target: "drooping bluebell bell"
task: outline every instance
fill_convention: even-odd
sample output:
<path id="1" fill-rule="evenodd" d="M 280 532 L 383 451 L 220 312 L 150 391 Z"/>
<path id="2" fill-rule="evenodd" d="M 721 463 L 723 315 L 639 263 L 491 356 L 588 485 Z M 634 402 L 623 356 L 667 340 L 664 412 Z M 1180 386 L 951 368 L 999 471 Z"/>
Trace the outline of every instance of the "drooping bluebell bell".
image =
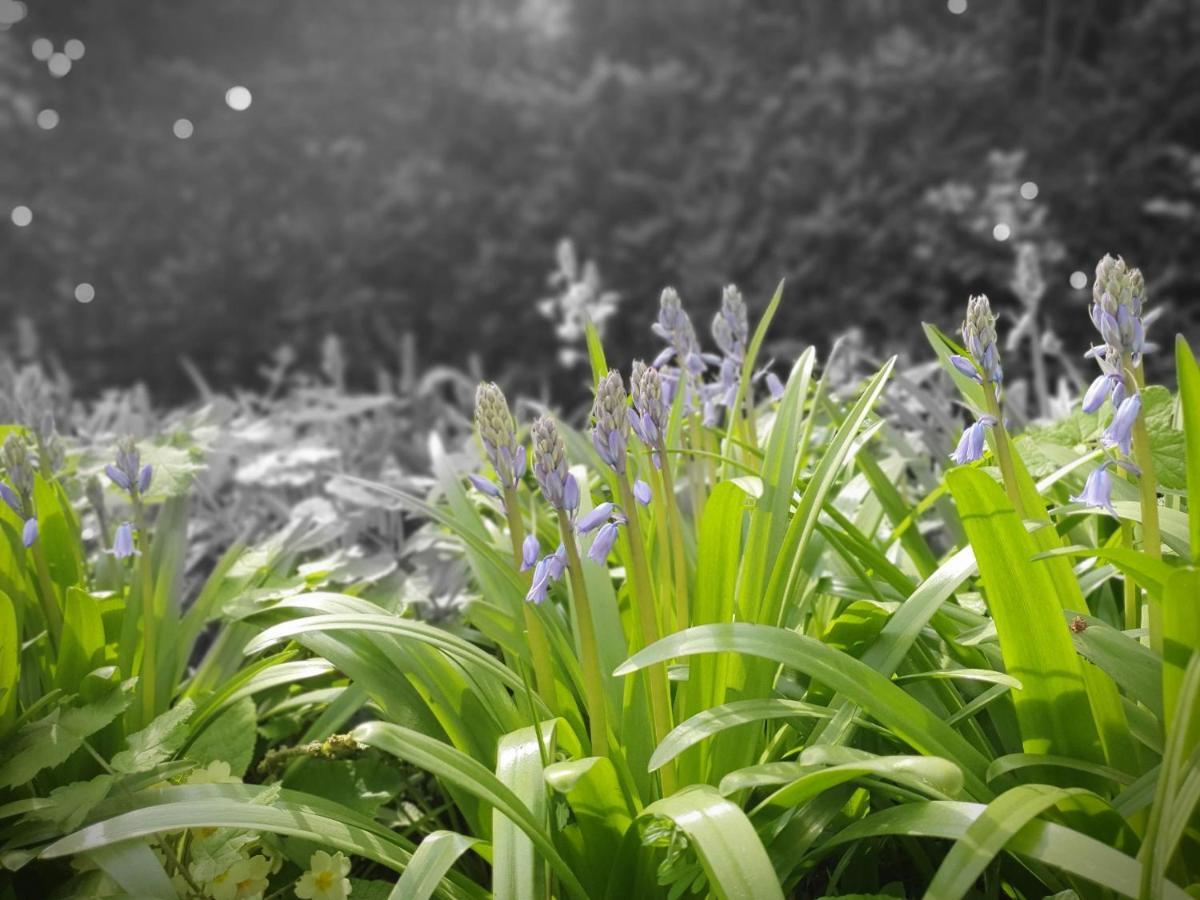
<path id="1" fill-rule="evenodd" d="M 594 530 L 610 519 L 614 508 L 614 503 L 606 501 L 598 505 L 591 511 L 580 518 L 576 525 L 576 530 L 582 534 Z"/>
<path id="2" fill-rule="evenodd" d="M 619 526 L 614 522 L 608 522 L 601 527 L 587 553 L 588 558 L 599 564 L 604 564 L 619 534 Z"/>
<path id="3" fill-rule="evenodd" d="M 969 297 L 966 317 L 962 326 L 962 336 L 965 345 L 982 372 L 982 380 L 998 385 L 1002 382 L 1003 377 L 998 347 L 995 320 L 987 296 L 982 294 Z"/>
<path id="4" fill-rule="evenodd" d="M 661 467 L 667 421 L 667 414 L 662 383 L 658 370 L 647 366 L 639 360 L 632 363 L 631 378 L 632 413 L 629 417 L 630 426 L 637 437 L 651 452 L 652 460 L 657 469 Z"/>
<path id="5" fill-rule="evenodd" d="M 106 466 L 105 471 L 108 476 L 118 487 L 134 496 L 143 495 L 150 485 L 153 474 L 152 465 L 141 466 L 140 454 L 133 437 L 125 437 L 118 444 L 115 463 Z"/>
<path id="6" fill-rule="evenodd" d="M 545 414 L 534 422 L 531 429 L 533 444 L 533 472 L 545 499 L 554 508 L 568 512 L 578 507 L 579 488 L 573 475 L 569 472 L 564 443 L 553 418 Z"/>
<path id="7" fill-rule="evenodd" d="M 1147 348 L 1142 317 L 1145 299 L 1145 284 L 1141 271 L 1127 265 L 1123 259 L 1106 254 L 1097 265 L 1089 313 L 1092 322 L 1105 341 L 1103 356 L 1118 370 L 1127 356 L 1133 368 L 1137 368 Z"/>
<path id="8" fill-rule="evenodd" d="M 555 552 L 544 557 L 536 563 L 530 589 L 526 596 L 526 601 L 540 604 L 547 598 L 549 586 L 559 580 L 565 572 L 567 566 L 565 546 L 561 542 Z"/>
<path id="9" fill-rule="evenodd" d="M 955 450 L 950 456 L 953 462 L 960 465 L 982 459 L 985 442 L 985 428 L 994 426 L 998 420 L 989 415 L 984 415 L 964 430 Z"/>
<path id="10" fill-rule="evenodd" d="M 1118 408 L 1126 395 L 1123 376 L 1114 372 L 1104 372 L 1095 379 L 1086 392 L 1082 402 L 1082 410 L 1086 413 L 1093 413 L 1100 409 L 1106 400 L 1111 396 L 1114 408 Z"/>
<path id="11" fill-rule="evenodd" d="M 504 394 L 495 383 L 483 382 L 477 388 L 474 418 L 477 432 L 486 455 L 498 477 L 502 489 L 514 488 L 526 471 L 526 455 L 524 449 L 517 440 L 515 425 Z"/>
<path id="12" fill-rule="evenodd" d="M 603 461 L 619 475 L 625 474 L 629 427 L 628 402 L 622 378 L 618 371 L 612 369 L 598 382 L 592 411 L 593 425 L 591 434 L 593 445 Z"/>
<path id="13" fill-rule="evenodd" d="M 1126 456 L 1130 456 L 1132 452 L 1132 435 L 1134 426 L 1141 411 L 1141 397 L 1139 392 L 1126 397 L 1117 408 L 1112 420 L 1102 435 L 1101 442 L 1106 447 L 1116 447 Z"/>
<path id="14" fill-rule="evenodd" d="M 1112 487 L 1111 477 L 1107 469 L 1112 465 L 1111 461 L 1106 461 L 1090 473 L 1080 494 L 1069 498 L 1074 502 L 1101 508 L 1107 511 L 1115 517 L 1117 513 L 1111 501 Z"/>
<path id="15" fill-rule="evenodd" d="M 38 537 L 39 529 L 37 519 L 31 517 L 25 520 L 23 527 L 22 536 L 23 546 L 27 548 L 31 547 Z"/>
<path id="16" fill-rule="evenodd" d="M 634 484 L 632 490 L 635 499 L 644 506 L 648 506 L 652 498 L 652 490 L 649 484 L 645 480 L 637 479 Z"/>
<path id="17" fill-rule="evenodd" d="M 486 495 L 497 498 L 501 496 L 500 488 L 493 482 L 485 477 L 474 473 L 470 473 L 467 478 L 477 490 Z"/>
<path id="18" fill-rule="evenodd" d="M 522 559 L 520 571 L 526 571 L 535 566 L 540 552 L 540 544 L 536 535 L 532 533 L 528 533 L 525 537 L 522 543 Z"/>
<path id="19" fill-rule="evenodd" d="M 126 559 L 138 553 L 135 546 L 132 523 L 124 522 L 117 528 L 112 549 L 108 552 L 117 559 Z"/>

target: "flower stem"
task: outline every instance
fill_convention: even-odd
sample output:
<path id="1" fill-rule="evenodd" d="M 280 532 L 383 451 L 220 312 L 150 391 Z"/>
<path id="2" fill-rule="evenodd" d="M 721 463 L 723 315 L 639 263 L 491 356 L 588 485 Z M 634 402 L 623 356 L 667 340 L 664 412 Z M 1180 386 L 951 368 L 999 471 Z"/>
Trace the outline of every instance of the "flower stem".
<path id="1" fill-rule="evenodd" d="M 138 562 L 141 587 L 141 615 L 143 626 L 143 653 L 141 679 L 142 707 L 142 725 L 148 724 L 155 717 L 157 706 L 157 643 L 159 620 L 153 582 L 150 542 L 144 507 L 138 498 L 134 500 L 134 509 L 141 553 Z"/>
<path id="2" fill-rule="evenodd" d="M 585 692 L 589 716 L 589 730 L 592 754 L 599 756 L 608 756 L 606 700 L 604 694 L 594 622 L 584 581 L 581 561 L 576 544 L 573 526 L 565 511 L 559 509 L 558 514 L 560 533 L 567 557 L 567 569 L 578 630 Z"/>
<path id="3" fill-rule="evenodd" d="M 663 461 L 663 466 L 660 470 L 663 498 L 666 514 L 667 526 L 670 536 L 673 564 L 673 582 L 675 594 L 675 614 L 676 630 L 682 630 L 688 627 L 690 622 L 688 588 L 681 520 L 675 496 L 673 480 L 668 459 Z"/>
<path id="4" fill-rule="evenodd" d="M 996 386 L 992 381 L 985 379 L 982 384 L 987 411 L 997 422 L 993 427 L 993 434 L 997 457 L 1006 492 L 1019 517 L 1024 520 L 1027 516 L 1017 480 L 1010 439 L 1005 426 Z"/>
<path id="5" fill-rule="evenodd" d="M 1135 463 L 1140 471 L 1138 482 L 1141 503 L 1143 552 L 1154 559 L 1161 559 L 1161 536 L 1158 506 L 1157 482 L 1144 408 L 1139 413 L 1133 428 L 1132 441 Z M 1156 602 L 1150 602 L 1148 606 L 1150 648 L 1161 653 L 1163 641 L 1161 611 Z M 1143 370 L 1139 367 L 1133 370 L 1133 384 L 1126 388 L 1139 391 L 1145 387 Z"/>
<path id="6" fill-rule="evenodd" d="M 545 627 L 532 603 L 524 602 L 523 607 L 525 623 L 533 664 L 536 687 L 553 715 L 559 716 L 558 699 L 550 647 Z M 514 560 L 519 567 L 523 555 L 522 548 L 525 534 L 515 490 L 509 486 L 504 492 L 504 506 L 512 547 Z M 525 580 L 530 580 L 527 573 Z"/>
<path id="7" fill-rule="evenodd" d="M 56 651 L 60 645 L 63 617 L 53 585 L 45 555 L 42 548 L 42 540 L 40 535 L 31 548 L 38 580 L 38 593 L 52 646 Z"/>
<path id="8" fill-rule="evenodd" d="M 618 477 L 622 505 L 627 513 L 633 575 L 634 600 L 637 608 L 643 646 L 648 646 L 660 639 L 660 634 L 655 601 L 638 513 L 638 507 L 626 474 Z M 673 727 L 666 664 L 662 663 L 647 669 L 646 676 L 648 683 L 655 741 L 657 747 Z M 675 769 L 673 761 L 659 769 L 663 796 L 671 795 L 675 789 Z"/>

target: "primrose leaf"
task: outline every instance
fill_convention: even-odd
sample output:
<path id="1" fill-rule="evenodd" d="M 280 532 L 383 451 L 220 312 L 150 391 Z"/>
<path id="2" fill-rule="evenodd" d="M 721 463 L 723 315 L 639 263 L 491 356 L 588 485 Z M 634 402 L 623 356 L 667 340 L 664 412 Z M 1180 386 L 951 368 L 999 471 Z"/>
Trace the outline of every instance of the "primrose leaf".
<path id="1" fill-rule="evenodd" d="M 116 754 L 111 761 L 112 768 L 123 774 L 131 774 L 148 771 L 171 758 L 182 746 L 188 734 L 187 721 L 195 709 L 195 704 L 190 698 L 186 698 L 177 705 L 157 717 L 145 728 L 127 737 L 127 749 Z"/>

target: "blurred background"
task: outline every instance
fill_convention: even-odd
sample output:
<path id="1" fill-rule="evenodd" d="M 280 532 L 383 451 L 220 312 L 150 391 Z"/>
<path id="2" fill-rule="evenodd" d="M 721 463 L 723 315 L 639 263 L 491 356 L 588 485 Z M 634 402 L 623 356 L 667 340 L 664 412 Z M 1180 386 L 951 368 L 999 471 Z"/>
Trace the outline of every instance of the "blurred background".
<path id="1" fill-rule="evenodd" d="M 773 0 L 0 0 L 0 349 L 16 362 L 37 356 L 71 379 L 77 396 L 144 381 L 156 402 L 180 402 L 201 386 L 262 386 L 265 364 L 319 359 L 329 335 L 338 335 L 345 380 L 373 387 L 382 373 L 444 365 L 484 372 L 522 391 L 572 390 L 562 367 L 578 365 L 580 303 L 602 319 L 614 361 L 658 352 L 649 330 L 662 286 L 675 285 L 700 324 L 710 320 L 725 282 L 737 282 L 755 314 L 783 277 L 789 288 L 773 332 L 785 342 L 822 344 L 851 327 L 867 350 L 918 349 L 923 318 L 955 329 L 968 292 L 988 292 L 1012 329 L 1023 313 L 1041 320 L 1045 350 L 1078 356 L 1089 336 L 1086 303 L 1097 258 L 1117 252 L 1145 271 L 1152 304 L 1166 309 L 1151 336 L 1200 330 L 1200 3 L 1190 0 L 862 0 L 802 3 Z"/>

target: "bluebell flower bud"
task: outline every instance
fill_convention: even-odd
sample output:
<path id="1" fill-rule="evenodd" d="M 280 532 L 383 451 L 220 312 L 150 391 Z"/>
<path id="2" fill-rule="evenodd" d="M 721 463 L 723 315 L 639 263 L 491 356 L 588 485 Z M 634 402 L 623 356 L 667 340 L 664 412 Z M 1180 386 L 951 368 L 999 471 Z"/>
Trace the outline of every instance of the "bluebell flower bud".
<path id="1" fill-rule="evenodd" d="M 749 336 L 749 330 L 747 308 L 740 292 L 735 285 L 728 285 L 723 290 L 721 306 L 712 323 L 712 333 L 717 346 L 726 357 L 738 363 L 743 360 Z"/>
<path id="2" fill-rule="evenodd" d="M 133 533 L 133 525 L 129 522 L 124 522 L 117 529 L 114 539 L 114 544 L 110 552 L 116 559 L 126 559 L 138 552 L 135 548 Z"/>
<path id="3" fill-rule="evenodd" d="M 535 534 L 531 533 L 524 538 L 522 545 L 522 559 L 520 571 L 526 571 L 535 566 L 540 552 L 540 544 Z"/>
<path id="4" fill-rule="evenodd" d="M 620 373 L 611 369 L 600 381 L 597 387 L 592 412 L 594 423 L 592 431 L 593 444 L 602 460 L 619 475 L 625 473 L 629 424 L 627 396 Z"/>
<path id="5" fill-rule="evenodd" d="M 524 448 L 517 442 L 515 425 L 504 394 L 495 383 L 485 382 L 479 385 L 476 392 L 475 425 L 486 454 L 497 474 L 503 487 L 508 488 L 515 487 L 527 468 Z"/>
<path id="6" fill-rule="evenodd" d="M 578 507 L 580 502 L 580 489 L 576 477 L 572 474 L 568 473 L 564 482 L 563 497 L 563 509 L 573 514 Z"/>
<path id="7" fill-rule="evenodd" d="M 949 357 L 951 363 L 960 373 L 978 383 L 982 383 L 982 377 L 977 366 L 970 360 L 958 354 L 954 354 Z"/>
<path id="8" fill-rule="evenodd" d="M 145 494 L 148 490 L 152 481 L 153 475 L 153 467 L 149 464 L 145 464 L 139 472 L 138 483 L 138 493 Z"/>
<path id="9" fill-rule="evenodd" d="M 1124 397 L 1124 382 L 1120 375 L 1113 373 L 1105 373 L 1097 377 L 1089 387 L 1083 399 L 1082 410 L 1086 413 L 1093 413 L 1100 409 L 1104 402 L 1112 394 L 1114 407 L 1119 407 L 1121 401 Z M 1115 393 L 1120 390 L 1119 396 Z"/>
<path id="10" fill-rule="evenodd" d="M 28 449 L 23 439 L 15 434 L 10 434 L 5 441 L 3 448 L 4 465 L 13 489 L 18 496 L 27 500 L 31 497 L 34 487 L 34 470 L 28 454 Z"/>
<path id="11" fill-rule="evenodd" d="M 964 343 L 971 355 L 982 371 L 984 380 L 998 384 L 1003 381 L 995 325 L 995 317 L 990 308 L 990 303 L 986 295 L 981 294 L 969 297 L 966 317 L 962 327 L 962 334 Z"/>
<path id="12" fill-rule="evenodd" d="M 576 530 L 580 533 L 586 533 L 597 528 L 610 518 L 615 504 L 608 502 L 604 502 L 595 507 L 592 511 L 580 518 L 576 526 Z"/>
<path id="13" fill-rule="evenodd" d="M 132 437 L 126 437 L 119 441 L 116 455 L 115 464 L 109 464 L 104 471 L 117 486 L 133 495 L 144 493 L 143 483 L 148 489 L 152 475 L 152 466 L 141 466 L 140 455 L 136 443 Z"/>
<path id="14" fill-rule="evenodd" d="M 6 482 L 0 482 L 0 498 L 18 515 L 23 514 L 23 505 L 21 500 Z"/>
<path id="15" fill-rule="evenodd" d="M 553 418 L 547 415 L 541 417 L 533 423 L 531 430 L 533 442 L 533 473 L 547 502 L 557 509 L 569 510 L 566 493 L 568 483 L 573 484 L 574 504 L 578 505 L 578 486 L 569 472 L 565 452 L 565 446 Z"/>
<path id="16" fill-rule="evenodd" d="M 501 491 L 494 482 L 482 476 L 472 473 L 467 476 L 474 487 L 481 492 L 489 496 L 497 498 L 501 496 Z"/>
<path id="17" fill-rule="evenodd" d="M 1104 509 L 1115 517 L 1117 514 L 1111 500 L 1112 484 L 1108 469 L 1111 463 L 1105 462 L 1089 474 L 1083 490 L 1080 494 L 1069 498 L 1074 502 Z"/>
<path id="18" fill-rule="evenodd" d="M 645 446 L 652 451 L 652 458 L 656 467 L 661 467 L 661 454 L 663 450 L 668 416 L 662 380 L 658 370 L 635 360 L 631 372 L 632 412 L 630 416 L 630 425 L 634 433 Z"/>
<path id="19" fill-rule="evenodd" d="M 38 537 L 39 531 L 37 519 L 31 517 L 24 522 L 22 536 L 23 544 L 25 548 L 31 547 Z"/>
<path id="20" fill-rule="evenodd" d="M 772 399 L 777 402 L 783 398 L 785 391 L 785 386 L 779 377 L 773 372 L 768 372 L 765 378 L 765 382 Z"/>
<path id="21" fill-rule="evenodd" d="M 1128 397 L 1118 406 L 1111 422 L 1102 435 L 1101 442 L 1107 447 L 1116 447 L 1126 456 L 1130 456 L 1132 452 L 1132 431 L 1141 410 L 1141 400 L 1140 393 L 1135 393 Z"/>
<path id="22" fill-rule="evenodd" d="M 618 536 L 619 529 L 617 524 L 613 522 L 608 522 L 600 529 L 587 553 L 588 558 L 599 564 L 604 564 Z"/>
<path id="23" fill-rule="evenodd" d="M 637 479 L 633 486 L 633 493 L 636 500 L 644 506 L 648 506 L 652 498 L 652 491 L 650 486 L 645 480 Z"/>

